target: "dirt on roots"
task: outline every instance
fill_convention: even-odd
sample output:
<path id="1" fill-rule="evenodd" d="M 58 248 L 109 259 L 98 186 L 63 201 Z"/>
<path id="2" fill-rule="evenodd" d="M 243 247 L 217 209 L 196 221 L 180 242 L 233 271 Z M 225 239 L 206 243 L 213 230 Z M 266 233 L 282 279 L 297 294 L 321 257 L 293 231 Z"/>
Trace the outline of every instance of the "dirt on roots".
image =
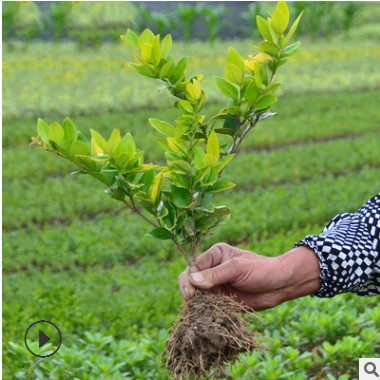
<path id="1" fill-rule="evenodd" d="M 248 318 L 252 311 L 232 298 L 211 294 L 197 289 L 195 296 L 182 306 L 182 311 L 178 319 L 171 329 L 171 336 L 166 342 L 167 347 L 164 354 L 168 355 L 166 366 L 174 378 L 186 379 L 192 376 L 201 376 L 215 369 L 217 373 L 222 373 L 225 363 L 235 361 L 240 353 L 250 352 L 256 349 L 262 349 L 266 347 L 255 339 L 259 334 L 252 331 Z"/>

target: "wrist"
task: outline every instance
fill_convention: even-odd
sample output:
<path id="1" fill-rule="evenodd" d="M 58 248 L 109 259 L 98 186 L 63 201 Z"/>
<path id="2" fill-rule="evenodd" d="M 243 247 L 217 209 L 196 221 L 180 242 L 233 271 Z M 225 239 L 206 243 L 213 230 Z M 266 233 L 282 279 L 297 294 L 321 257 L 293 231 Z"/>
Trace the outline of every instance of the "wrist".
<path id="1" fill-rule="evenodd" d="M 293 249 L 280 256 L 279 259 L 283 273 L 282 302 L 290 300 L 315 293 L 320 289 L 320 280 L 319 276 L 321 271 L 319 264 L 319 260 L 313 249 L 305 246 L 301 246 Z"/>

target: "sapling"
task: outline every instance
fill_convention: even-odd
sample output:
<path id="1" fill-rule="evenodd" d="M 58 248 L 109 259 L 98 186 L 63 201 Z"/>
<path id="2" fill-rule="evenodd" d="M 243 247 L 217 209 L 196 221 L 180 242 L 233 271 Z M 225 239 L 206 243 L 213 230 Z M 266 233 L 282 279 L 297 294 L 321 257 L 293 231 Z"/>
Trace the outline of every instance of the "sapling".
<path id="1" fill-rule="evenodd" d="M 207 116 L 201 113 L 206 100 L 206 93 L 201 84 L 203 75 L 186 78 L 187 57 L 175 61 L 171 54 L 172 40 L 170 34 L 162 39 L 146 28 L 139 37 L 131 30 L 121 37 L 122 41 L 138 50 L 134 55 L 136 62 L 130 64 L 140 75 L 159 80 L 175 99 L 174 106 L 179 114 L 174 123 L 150 118 L 149 123 L 161 136 L 156 139 L 164 152 L 166 166 L 144 163 L 144 152 L 137 147 L 130 133 L 121 136 L 120 130 L 114 129 L 107 141 L 99 132 L 92 130 L 90 143 L 67 117 L 61 125 L 55 122 L 49 126 L 39 118 L 37 127 L 38 137 L 32 138 L 33 143 L 76 164 L 80 169 L 73 173 L 91 175 L 107 187 L 105 192 L 145 220 L 152 228 L 149 234 L 158 239 L 172 240 L 185 259 L 191 272 L 197 272 L 196 259 L 204 240 L 218 226 L 228 221 L 231 211 L 226 205 L 217 204 L 214 195 L 232 188 L 235 184 L 222 178 L 224 169 L 231 161 L 245 137 L 261 120 L 274 115 L 270 110 L 271 105 L 278 100 L 274 95 L 280 84 L 275 78 L 277 71 L 299 48 L 299 42 L 289 45 L 300 19 L 300 14 L 285 37 L 284 33 L 289 21 L 289 11 L 285 2 L 279 2 L 273 14 L 266 19 L 257 16 L 258 29 L 265 39 L 256 49 L 260 52 L 245 59 L 234 49 L 229 48 L 224 78 L 215 76 L 216 84 L 222 94 L 228 98 L 227 105 L 216 114 Z M 246 319 L 238 313 L 247 310 L 232 298 L 221 297 L 199 290 L 185 306 L 179 319 L 173 327 L 171 336 L 167 342 L 167 367 L 173 375 L 185 376 L 200 375 L 237 358 L 239 353 L 252 351 L 258 345 L 253 332 L 248 329 Z M 228 143 L 220 144 L 218 135 L 226 135 Z"/>

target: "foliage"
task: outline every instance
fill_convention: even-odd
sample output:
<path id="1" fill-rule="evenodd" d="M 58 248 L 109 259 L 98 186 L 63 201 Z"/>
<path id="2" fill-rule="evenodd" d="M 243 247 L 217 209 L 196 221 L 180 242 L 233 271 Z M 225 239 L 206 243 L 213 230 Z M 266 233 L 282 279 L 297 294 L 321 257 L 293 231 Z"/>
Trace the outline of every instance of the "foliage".
<path id="1" fill-rule="evenodd" d="M 33 37 L 40 34 L 43 28 L 42 21 L 42 15 L 37 5 L 31 1 L 9 1 L 5 3 L 5 7 L 3 13 L 3 27 L 4 39 L 8 38 L 11 32 L 13 31 L 17 37 L 24 37 L 26 42 L 29 43 Z"/>
<path id="2" fill-rule="evenodd" d="M 71 11 L 68 20 L 68 26 L 69 34 L 77 37 L 81 48 L 86 46 L 97 47 L 105 36 L 110 36 L 114 39 L 118 39 L 119 35 L 127 28 L 131 26 L 136 15 L 136 10 L 133 4 L 129 2 L 95 2 L 97 3 L 78 1 L 73 1 Z"/>
<path id="3" fill-rule="evenodd" d="M 54 30 L 53 42 L 58 42 L 61 40 L 63 35 L 66 31 L 70 16 L 71 11 L 73 5 L 71 1 L 64 1 L 60 2 L 54 2 L 49 8 L 49 14 L 53 22 Z"/>
<path id="4" fill-rule="evenodd" d="M 161 153 L 152 133 L 148 133 L 144 123 L 153 113 L 143 105 L 155 105 L 154 118 L 173 121 L 177 112 L 167 107 L 157 108 L 159 96 L 154 90 L 151 97 L 143 96 L 153 84 L 142 80 L 123 82 L 121 64 L 127 57 L 117 48 L 105 43 L 99 51 L 110 58 L 100 60 L 97 53 L 90 51 L 78 53 L 73 43 L 57 44 L 33 42 L 33 48 L 26 52 L 20 48 L 11 53 L 4 52 L 3 124 L 3 299 L 3 379 L 15 379 L 17 373 L 37 370 L 31 379 L 99 378 L 98 370 L 126 363 L 117 370 L 134 379 L 168 379 L 168 374 L 158 361 L 168 329 L 174 321 L 181 301 L 176 278 L 184 268 L 170 241 L 143 238 L 148 226 L 128 211 L 115 208 L 114 201 L 96 192 L 97 184 L 88 176 L 61 177 L 73 164 L 27 147 L 30 135 L 35 127 L 35 116 L 44 112 L 50 125 L 59 114 L 83 114 L 72 119 L 87 137 L 94 126 L 109 136 L 114 128 L 131 130 L 137 146 L 144 146 L 146 160 L 159 160 Z M 268 119 L 243 141 L 240 153 L 223 174 L 238 185 L 220 196 L 219 202 L 227 202 L 234 211 L 228 224 L 220 226 L 205 242 L 205 248 L 221 240 L 268 256 L 275 256 L 290 249 L 296 241 L 311 233 L 318 234 L 329 220 L 338 213 L 355 211 L 380 188 L 377 146 L 380 121 L 377 109 L 379 91 L 376 86 L 378 50 L 362 38 L 377 38 L 371 29 L 355 28 L 351 31 L 360 42 L 336 40 L 327 45 L 321 41 L 310 43 L 292 59 L 292 70 L 282 67 L 287 91 L 271 109 L 282 116 Z M 268 343 L 268 352 L 245 355 L 243 363 L 229 366 L 227 377 L 234 379 L 252 379 L 267 380 L 271 371 L 276 371 L 281 379 L 351 379 L 357 377 L 358 356 L 379 357 L 380 351 L 380 309 L 377 298 L 345 294 L 329 299 L 305 297 L 259 313 L 264 323 L 254 320 L 255 329 L 272 339 Z M 63 345 L 54 357 L 38 362 L 25 348 L 23 341 L 26 328 L 42 316 L 57 324 L 63 334 Z M 206 74 L 216 69 L 223 75 L 225 42 L 216 41 L 213 51 L 205 43 L 193 42 L 190 47 L 198 56 L 189 61 L 189 70 L 207 66 Z M 210 80 L 208 104 L 204 105 L 204 114 L 215 114 L 221 106 L 219 93 L 211 96 L 212 85 Z M 76 81 L 68 75 L 77 69 L 86 74 L 86 81 Z M 125 87 L 129 89 L 128 103 L 112 108 L 110 103 L 126 96 Z M 176 58 L 190 49 L 180 43 L 173 48 Z M 236 50 L 246 55 L 245 42 L 234 41 Z M 40 73 L 51 75 L 50 88 L 41 78 Z M 87 95 L 95 92 L 100 85 L 101 99 Z M 120 83 L 113 83 L 111 73 L 117 76 Z M 10 103 L 16 105 L 13 113 L 8 111 Z M 107 113 L 107 109 L 131 111 Z M 206 88 L 207 75 L 201 82 Z M 38 93 L 40 101 L 32 101 Z M 49 53 L 51 59 L 41 59 Z"/>
<path id="5" fill-rule="evenodd" d="M 191 33 L 193 25 L 202 14 L 202 8 L 198 3 L 190 5 L 180 2 L 177 7 L 176 12 L 178 16 L 179 22 L 183 29 L 184 41 L 188 44 L 191 40 Z"/>
<path id="6" fill-rule="evenodd" d="M 257 16 L 260 15 L 262 6 L 260 2 L 249 2 L 248 6 L 246 11 L 242 13 L 242 15 L 243 19 L 247 20 L 250 25 L 250 33 L 251 39 L 255 40 L 255 39 L 260 37 L 259 30 L 257 29 L 256 20 Z"/>
<path id="7" fill-rule="evenodd" d="M 221 16 L 229 15 L 231 14 L 230 10 L 226 7 L 222 5 L 219 5 L 215 7 L 203 7 L 202 13 L 204 16 L 204 23 L 209 33 L 208 37 L 208 41 L 212 47 L 218 35 L 219 30 L 223 27 L 223 21 L 221 20 Z"/>
<path id="8" fill-rule="evenodd" d="M 156 138 L 164 152 L 167 166 L 144 164 L 143 152 L 137 148 L 130 132 L 122 138 L 118 129 L 114 129 L 108 141 L 91 128 L 91 144 L 67 117 L 61 125 L 54 121 L 50 126 L 40 119 L 37 126 L 38 136 L 32 141 L 46 150 L 68 159 L 80 167 L 76 174 L 89 174 L 107 186 L 106 193 L 126 206 L 154 227 L 149 234 L 158 239 L 173 240 L 191 268 L 195 269 L 195 260 L 203 240 L 211 233 L 213 228 L 228 221 L 230 214 L 229 207 L 214 204 L 214 195 L 231 188 L 236 184 L 221 179 L 222 171 L 231 160 L 246 135 L 262 119 L 275 115 L 268 110 L 277 99 L 273 94 L 281 84 L 273 80 L 278 68 L 299 50 L 300 43 L 289 44 L 302 14 L 296 20 L 286 36 L 283 35 L 289 23 L 289 11 L 285 2 L 279 2 L 271 18 L 257 17 L 259 29 L 265 40 L 257 49 L 259 53 L 244 60 L 236 50 L 230 48 L 224 78 L 214 77 L 218 88 L 228 99 L 227 106 L 208 119 L 200 113 L 206 100 L 206 94 L 200 83 L 204 75 L 198 75 L 186 80 L 187 56 L 176 62 L 170 54 L 172 47 L 171 35 L 167 35 L 162 41 L 147 28 L 139 37 L 130 30 L 120 39 L 140 50 L 141 55 L 134 54 L 138 64 L 130 64 L 140 75 L 161 80 L 163 84 L 176 99 L 174 106 L 178 109 L 179 115 L 174 125 L 150 117 L 150 125 L 166 138 Z M 232 136 L 232 142 L 220 145 L 217 134 Z"/>

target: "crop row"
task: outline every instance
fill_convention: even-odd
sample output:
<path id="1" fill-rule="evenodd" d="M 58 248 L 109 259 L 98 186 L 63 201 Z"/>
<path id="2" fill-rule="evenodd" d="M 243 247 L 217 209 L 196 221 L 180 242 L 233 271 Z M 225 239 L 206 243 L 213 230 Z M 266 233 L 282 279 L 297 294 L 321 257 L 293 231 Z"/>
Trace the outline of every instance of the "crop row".
<path id="1" fill-rule="evenodd" d="M 271 186 L 264 188 L 258 188 L 252 192 L 236 191 L 231 192 L 218 198 L 218 204 L 225 204 L 233 209 L 233 215 L 237 215 L 241 218 L 255 215 L 255 228 L 274 230 L 272 226 L 276 225 L 281 226 L 281 220 L 288 226 L 292 217 L 298 222 L 302 219 L 303 208 L 311 209 L 317 205 L 326 207 L 326 199 L 338 198 L 336 203 L 322 213 L 324 215 L 341 204 L 340 199 L 353 200 L 342 205 L 353 207 L 354 199 L 362 199 L 363 194 L 377 193 L 380 185 L 379 169 L 365 169 L 358 173 L 352 173 L 335 179 L 331 174 L 326 177 L 316 177 L 312 182 L 304 183 L 295 182 L 293 185 Z M 38 186 L 29 184 L 24 181 L 15 181 L 5 189 L 3 199 L 4 227 L 9 230 L 25 226 L 30 223 L 39 224 L 59 222 L 66 223 L 78 217 L 84 220 L 94 218 L 98 213 L 120 210 L 123 206 L 102 192 L 92 178 L 82 176 L 74 181 L 71 177 L 61 180 L 51 179 Z M 300 208 L 301 215 L 290 215 L 288 201 L 297 209 Z M 228 227 L 227 235 L 238 233 L 233 226 L 235 219 L 233 219 Z M 268 210 L 275 213 L 285 214 L 268 217 Z"/>
<path id="2" fill-rule="evenodd" d="M 27 58 L 24 65 L 15 62 L 20 59 L 17 55 L 13 57 L 11 53 L 5 54 L 4 72 L 3 115 L 5 119 L 19 119 L 21 115 L 39 116 L 60 115 L 100 114 L 106 112 L 134 111 L 138 108 L 150 106 L 158 108 L 167 106 L 169 96 L 165 93 L 156 94 L 159 87 L 146 78 L 140 78 L 127 67 L 128 60 L 105 63 L 103 58 L 107 58 L 107 50 L 99 51 L 94 64 L 80 58 L 73 64 L 69 64 L 66 58 L 62 63 L 56 57 L 57 48 L 47 44 L 42 58 Z M 313 48 L 313 45 L 301 55 L 292 57 L 289 65 L 281 68 L 279 73 L 285 85 L 279 89 L 279 95 L 299 94 L 321 92 L 351 91 L 361 89 L 376 89 L 378 84 L 376 66 L 380 53 L 380 49 L 374 45 L 358 46 L 336 41 L 325 53 L 326 46 Z M 189 59 L 189 75 L 206 74 L 202 83 L 208 95 L 209 102 L 219 102 L 220 96 L 212 76 L 223 75 L 229 43 L 225 43 L 221 55 L 214 52 L 212 56 L 205 57 L 197 50 L 193 51 L 194 55 Z M 254 49 L 249 46 L 251 42 L 246 41 L 246 45 L 232 43 L 243 55 L 255 53 Z M 192 49 L 187 49 L 185 55 L 190 55 Z M 203 45 L 203 49 L 211 50 L 207 45 Z M 120 51 L 125 48 L 120 45 Z"/>
<path id="3" fill-rule="evenodd" d="M 249 189 L 258 186 L 264 186 L 281 183 L 291 183 L 299 179 L 308 180 L 321 175 L 330 174 L 338 175 L 353 170 L 359 170 L 366 167 L 380 167 L 380 157 L 379 153 L 380 133 L 380 131 L 369 132 L 359 137 L 344 138 L 320 143 L 308 143 L 297 146 L 284 147 L 268 152 L 242 152 L 234 159 L 233 164 L 225 170 L 225 177 L 237 184 L 236 190 Z M 67 176 L 76 169 L 76 166 L 51 154 L 47 155 L 40 150 L 22 147 L 8 149 L 3 153 L 7 163 L 15 163 L 15 165 L 5 165 L 3 172 L 3 180 L 5 184 L 11 185 L 13 181 L 24 180 L 30 185 L 34 183 L 38 186 L 43 182 L 54 177 L 62 178 Z M 350 151 L 350 155 L 346 156 L 346 151 Z"/>
<path id="4" fill-rule="evenodd" d="M 20 189 L 21 195 L 16 199 L 5 198 L 4 207 L 4 228 L 13 230 L 4 232 L 3 244 L 4 252 L 4 269 L 11 271 L 18 270 L 29 265 L 42 266 L 46 263 L 47 267 L 58 268 L 63 264 L 69 270 L 71 264 L 87 267 L 98 263 L 105 265 L 123 261 L 127 264 L 132 260 L 145 256 L 157 256 L 164 260 L 173 256 L 173 247 L 170 242 L 155 242 L 144 236 L 149 230 L 148 224 L 128 212 L 103 214 L 109 210 L 117 210 L 119 206 L 115 201 L 108 199 L 105 194 L 80 191 L 81 186 L 67 186 L 67 181 L 57 182 L 53 188 L 48 180 L 40 190 L 34 193 Z M 368 199 L 380 190 L 380 169 L 365 169 L 358 173 L 353 173 L 340 177 L 317 177 L 314 181 L 306 183 L 297 182 L 292 185 L 271 186 L 265 189 L 259 188 L 249 194 L 242 191 L 233 192 L 220 198 L 218 204 L 225 204 L 231 207 L 233 211 L 229 223 L 218 228 L 215 234 L 206 241 L 204 248 L 221 240 L 235 244 L 249 241 L 255 244 L 254 249 L 263 250 L 267 239 L 275 239 L 277 235 L 303 227 L 302 233 L 319 233 L 321 229 L 314 228 L 308 232 L 306 227 L 312 225 L 323 225 L 340 212 L 355 212 Z M 303 235 L 290 234 L 287 242 L 294 238 L 302 239 Z M 45 224 L 41 229 L 34 223 Z M 52 193 L 56 195 L 54 199 L 48 196 Z M 285 249 L 289 246 L 284 243 L 281 247 Z M 60 223 L 68 224 L 64 229 Z M 28 227 L 19 229 L 23 224 Z"/>
<path id="5" fill-rule="evenodd" d="M 277 117 L 260 122 L 254 131 L 249 134 L 243 144 L 243 148 L 268 148 L 307 140 L 308 141 L 342 136 L 350 134 L 372 130 L 379 130 L 380 117 L 376 109 L 380 90 L 375 91 L 286 97 L 272 107 L 272 110 L 278 113 Z M 147 120 L 152 117 L 171 122 L 176 119 L 177 115 L 176 111 L 166 107 L 161 110 L 150 111 L 141 110 L 134 113 L 106 114 L 99 116 L 77 116 L 71 119 L 81 132 L 89 136 L 90 127 L 100 131 L 105 135 L 110 134 L 114 128 L 120 129 L 122 133 L 131 132 L 138 146 L 145 149 L 148 159 L 156 159 L 162 157 L 162 152 L 154 139 L 155 135 Z M 30 137 L 36 134 L 37 118 L 15 121 L 7 121 L 3 123 L 3 141 L 4 147 L 26 146 L 30 141 Z M 216 113 L 222 106 L 210 105 L 204 108 L 203 114 L 211 116 Z M 45 120 L 50 123 L 61 119 L 50 117 Z"/>
<path id="6" fill-rule="evenodd" d="M 166 241 L 153 241 L 152 237 L 145 237 L 146 227 L 139 220 L 135 220 L 128 214 L 115 215 L 109 214 L 102 214 L 93 220 L 86 222 L 75 220 L 69 226 L 56 225 L 46 226 L 42 229 L 34 227 L 12 231 L 4 233 L 3 248 L 6 253 L 3 258 L 3 269 L 5 273 L 11 273 L 23 270 L 31 275 L 37 271 L 68 271 L 87 270 L 95 266 L 111 267 L 117 264 L 122 264 L 128 267 L 136 261 L 147 256 L 156 258 L 157 261 L 168 260 L 180 256 L 173 243 Z M 308 225 L 302 228 L 291 229 L 273 234 L 252 230 L 249 239 L 240 247 L 271 256 L 276 255 L 293 247 L 294 243 L 310 233 L 320 233 L 323 225 Z M 216 238 L 215 237 L 203 243 L 203 249 L 207 249 Z M 220 233 L 216 237 L 221 239 Z"/>
<path id="7" fill-rule="evenodd" d="M 57 355 L 54 366 L 48 363 L 36 366 L 44 373 L 54 373 L 58 378 L 63 370 L 73 371 L 72 376 L 81 376 L 81 366 L 69 360 L 95 359 L 94 363 L 103 363 L 106 357 L 123 364 L 122 369 L 130 372 L 131 378 L 167 378 L 167 374 L 159 364 L 159 356 L 164 347 L 163 342 L 167 335 L 165 331 L 175 320 L 177 308 L 181 302 L 176 280 L 183 267 L 182 260 L 171 263 L 157 263 L 154 258 L 149 258 L 132 267 L 118 266 L 108 270 L 97 268 L 84 272 L 62 273 L 37 272 L 33 274 L 19 273 L 7 276 L 4 291 L 13 296 L 4 304 L 3 317 L 8 326 L 4 334 L 5 351 L 4 362 L 5 378 L 21 368 L 28 369 L 31 364 L 29 355 L 23 351 L 23 330 L 20 326 L 27 326 L 42 315 L 47 319 L 55 322 L 61 329 L 64 339 L 63 347 Z M 292 379 L 313 378 L 305 375 L 307 371 L 321 371 L 350 374 L 357 369 L 357 354 L 375 355 L 380 349 L 380 338 L 376 332 L 380 327 L 379 309 L 375 297 L 367 298 L 350 295 L 344 295 L 331 299 L 312 299 L 308 297 L 283 304 L 274 309 L 258 313 L 264 322 L 252 319 L 255 330 L 264 334 L 269 351 L 258 352 L 242 357 L 257 379 L 269 379 L 273 378 Z M 228 372 L 236 378 L 251 378 L 244 364 L 229 366 Z M 16 361 L 20 368 L 13 368 Z M 97 327 L 89 331 L 89 326 Z"/>

